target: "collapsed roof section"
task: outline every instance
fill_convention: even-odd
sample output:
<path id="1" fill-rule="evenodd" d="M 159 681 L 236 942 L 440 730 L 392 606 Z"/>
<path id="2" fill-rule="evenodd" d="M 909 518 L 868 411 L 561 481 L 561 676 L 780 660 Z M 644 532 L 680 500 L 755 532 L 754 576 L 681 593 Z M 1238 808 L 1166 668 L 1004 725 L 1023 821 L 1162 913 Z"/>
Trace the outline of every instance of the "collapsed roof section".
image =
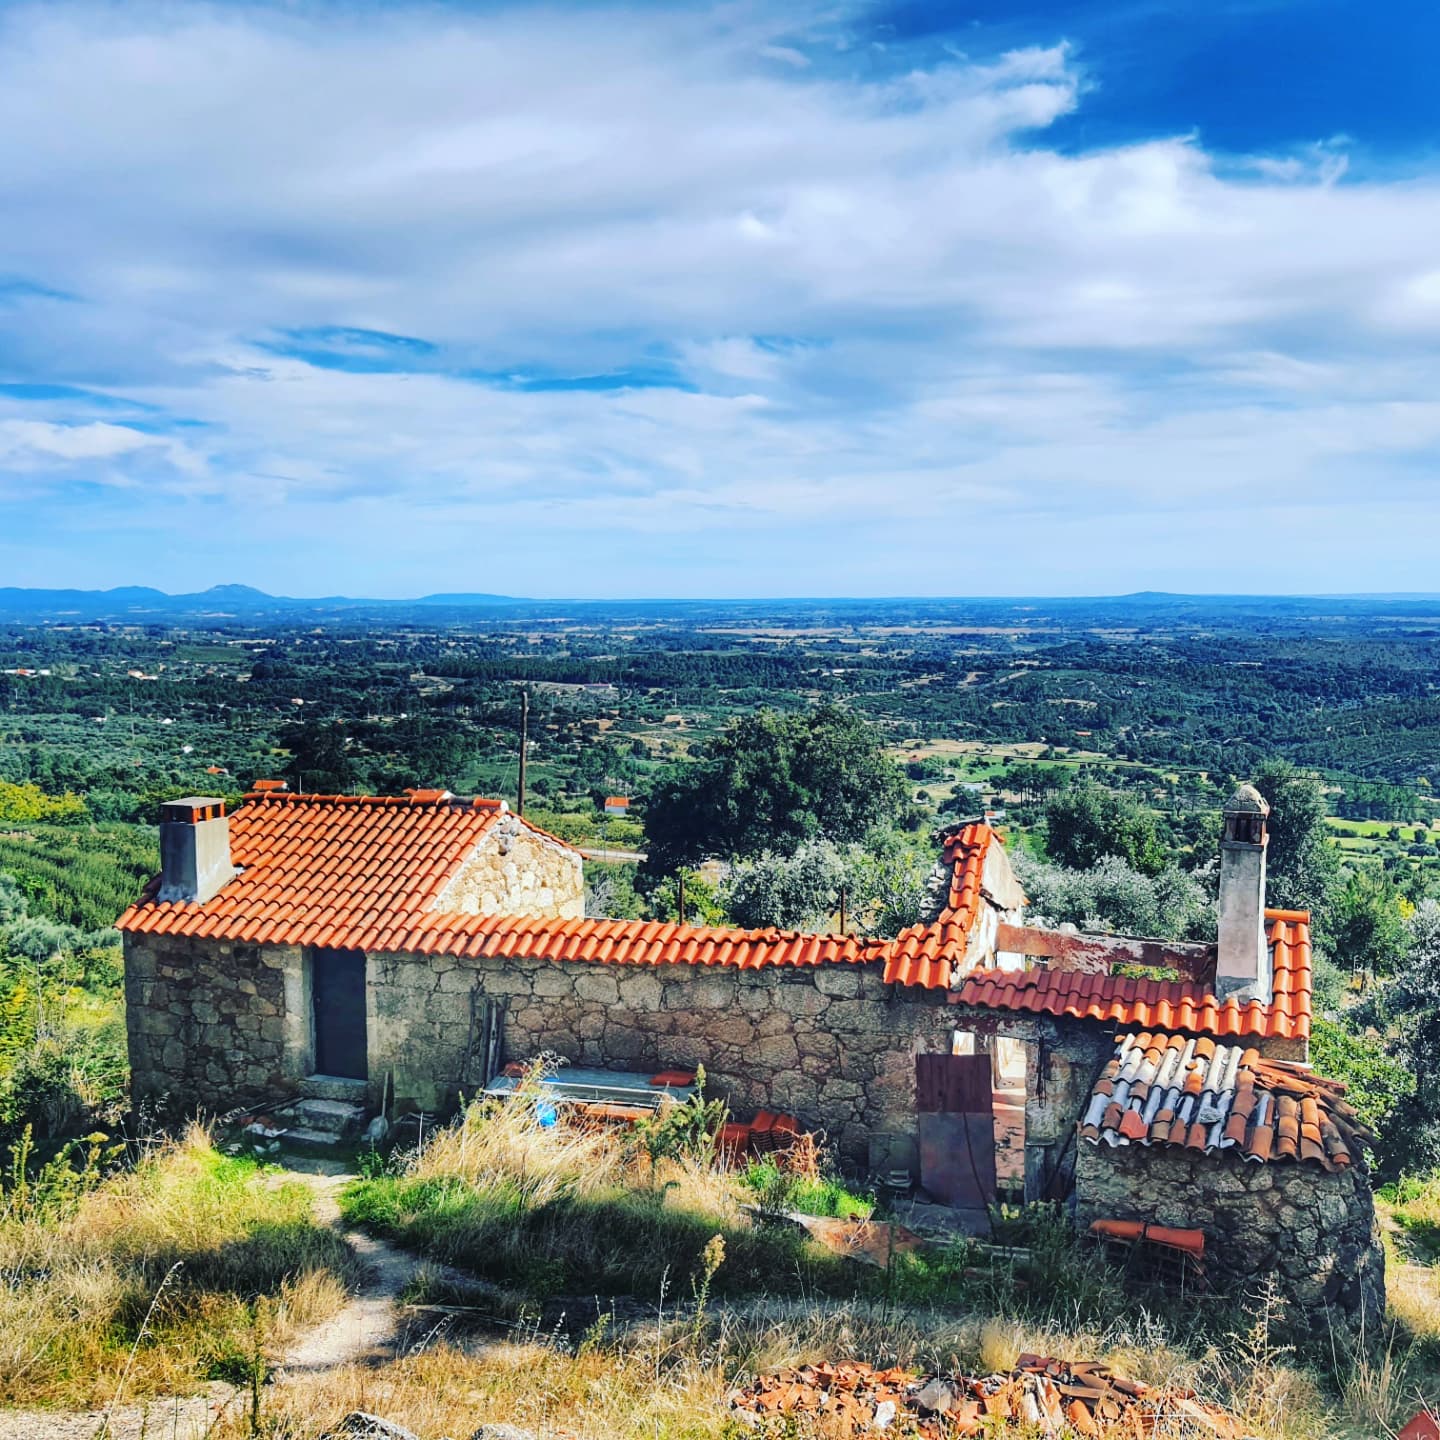
<path id="1" fill-rule="evenodd" d="M 1274 990 L 1270 1003 L 1232 996 L 1222 1002 L 1214 993 L 1213 978 L 1186 979 L 1144 978 L 1133 975 L 1040 968 L 1012 971 L 992 968 L 971 972 L 958 984 L 957 999 L 962 1004 L 1009 1011 L 1090 1020 L 1123 1027 L 1163 1028 L 1218 1037 L 1309 1041 L 1312 1016 L 1312 955 L 1308 912 L 1266 911 Z M 1110 952 L 1116 965 L 1133 965 L 1131 947 L 1117 936 Z"/>

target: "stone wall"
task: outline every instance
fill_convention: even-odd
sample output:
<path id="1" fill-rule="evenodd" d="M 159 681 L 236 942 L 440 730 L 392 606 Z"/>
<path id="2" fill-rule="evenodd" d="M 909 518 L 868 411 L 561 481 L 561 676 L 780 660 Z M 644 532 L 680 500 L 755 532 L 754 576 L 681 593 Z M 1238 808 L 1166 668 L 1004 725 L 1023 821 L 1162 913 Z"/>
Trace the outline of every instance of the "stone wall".
<path id="1" fill-rule="evenodd" d="M 262 946 L 127 933 L 124 938 L 126 1021 L 134 1101 L 159 1101 L 172 1110 L 222 1109 L 288 1094 L 297 1078 L 310 1071 L 310 1006 L 301 951 L 296 947 Z"/>
<path id="2" fill-rule="evenodd" d="M 394 955 L 372 957 L 372 1082 L 390 1072 L 396 1097 L 429 1109 L 444 1109 L 464 1087 L 460 1073 L 470 1033 L 473 994 L 505 1004 L 504 1059 L 525 1060 L 547 1051 L 579 1064 L 641 1071 L 704 1065 L 709 1088 L 741 1116 L 766 1108 L 796 1115 L 807 1128 L 823 1131 L 847 1165 L 875 1170 L 903 1167 L 916 1172 L 915 1055 L 950 1052 L 955 1029 L 973 1026 L 1027 1040 L 1027 1192 L 1036 1198 L 1059 1170 L 1058 1194 L 1068 1193 L 1075 1122 L 1114 1040 L 1095 1028 L 1051 1020 L 972 1012 L 950 1004 L 945 993 L 884 984 L 879 965 L 735 970 L 673 965 L 639 967 L 492 958 L 475 961 Z"/>
<path id="3" fill-rule="evenodd" d="M 1080 1142 L 1077 1169 L 1077 1221 L 1084 1230 L 1097 1218 L 1114 1218 L 1201 1229 L 1206 1235 L 1205 1273 L 1214 1289 L 1236 1298 L 1255 1294 L 1264 1278 L 1272 1275 L 1291 1322 L 1298 1329 L 1313 1330 L 1315 1313 L 1326 1311 L 1345 1329 L 1376 1334 L 1384 1309 L 1384 1263 L 1368 1176 L 1356 1166 L 1333 1174 L 1311 1164 L 1247 1162 L 1226 1151 L 1213 1156 L 1160 1146 L 1109 1147 Z"/>
<path id="4" fill-rule="evenodd" d="M 432 906 L 438 912 L 489 915 L 499 913 L 563 919 L 584 917 L 584 885 L 582 856 L 572 848 L 524 826 L 515 816 L 507 813 L 496 819 L 470 857 L 465 860 Z"/>
<path id="5" fill-rule="evenodd" d="M 956 1028 L 1027 1041 L 1026 1187 L 1029 1198 L 1068 1194 L 1075 1120 L 1113 1043 L 1105 1032 L 1076 1023 L 957 1008 L 940 992 L 885 985 L 879 965 L 740 970 L 670 965 L 637 967 L 492 957 L 464 960 L 444 955 L 376 954 L 367 957 L 367 1044 L 370 1085 L 376 1103 L 387 1082 L 396 1103 L 442 1112 L 479 1085 L 478 1073 L 463 1074 L 476 1000 L 488 998 L 504 1005 L 503 1058 L 523 1060 L 548 1052 L 577 1063 L 641 1071 L 704 1065 L 711 1089 L 743 1117 L 762 1109 L 782 1110 L 825 1134 L 853 1168 L 918 1170 L 914 1092 L 916 1054 L 950 1052 Z M 136 1098 L 169 1096 L 186 1107 L 222 1108 L 290 1095 L 314 1066 L 308 960 L 302 949 L 205 940 L 126 935 L 126 984 L 133 1090 Z"/>
<path id="6" fill-rule="evenodd" d="M 879 965 L 739 970 L 670 965 L 637 967 L 491 958 L 474 961 L 397 955 L 371 957 L 375 1028 L 371 1043 L 372 1077 L 392 1072 L 397 1099 L 439 1109 L 454 1099 L 469 1033 L 472 993 L 504 1003 L 504 1059 L 523 1060 L 548 1052 L 578 1064 L 644 1071 L 704 1065 L 711 1093 L 726 1099 L 737 1115 L 778 1108 L 825 1132 L 852 1164 L 913 1164 L 914 1056 L 919 1051 L 949 1051 L 953 1026 L 945 995 L 885 986 Z"/>

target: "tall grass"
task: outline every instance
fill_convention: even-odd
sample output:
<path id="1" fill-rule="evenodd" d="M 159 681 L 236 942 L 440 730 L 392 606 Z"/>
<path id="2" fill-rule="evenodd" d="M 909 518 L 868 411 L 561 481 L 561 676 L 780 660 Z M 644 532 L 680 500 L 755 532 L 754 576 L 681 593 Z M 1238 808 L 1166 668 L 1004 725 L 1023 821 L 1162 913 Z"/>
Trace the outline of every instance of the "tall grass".
<path id="1" fill-rule="evenodd" d="M 257 1346 L 281 1345 L 297 1330 L 335 1313 L 358 1274 L 349 1250 L 334 1231 L 314 1224 L 311 1192 L 301 1182 L 282 1182 L 245 1160 L 221 1157 L 202 1130 L 193 1130 L 184 1140 L 155 1150 L 129 1171 L 66 1189 L 55 1170 L 39 1188 L 32 1182 L 13 1183 L 0 1210 L 0 1404 L 94 1404 L 109 1401 L 134 1349 L 125 1392 L 132 1396 L 183 1391 L 202 1379 L 234 1377 L 251 1365 Z"/>
<path id="2" fill-rule="evenodd" d="M 717 1234 L 724 1238 L 726 1261 L 712 1282 L 717 1295 L 762 1290 L 796 1293 L 852 1287 L 843 1263 L 789 1225 L 757 1223 L 744 1211 L 731 1178 L 703 1159 L 651 1156 L 641 1144 L 621 1140 L 612 1131 L 541 1123 L 534 1105 L 477 1103 L 454 1126 L 442 1131 L 397 1174 L 365 1178 L 347 1189 L 341 1205 L 349 1221 L 374 1227 L 440 1261 L 540 1297 L 561 1293 L 658 1295 L 680 1292 L 703 1270 L 705 1246 Z"/>
<path id="3" fill-rule="evenodd" d="M 630 1321 L 568 1353 L 541 1343 L 487 1345 L 483 1365 L 443 1346 L 377 1373 L 337 1375 L 315 1390 L 287 1391 L 271 1411 L 276 1437 L 307 1437 L 347 1408 L 377 1409 L 428 1437 L 495 1419 L 622 1440 L 656 1435 L 721 1436 L 727 1433 L 726 1392 L 750 1374 L 804 1361 L 848 1359 L 975 1374 L 1009 1369 L 1023 1350 L 1104 1360 L 1139 1381 L 1190 1387 L 1240 1416 L 1244 1433 L 1268 1440 L 1317 1440 L 1380 1433 L 1399 1416 L 1413 1377 L 1381 1353 L 1337 1357 L 1335 1385 L 1278 1341 L 1270 1309 L 1250 1315 L 1212 1300 L 1176 1299 L 1116 1274 L 1054 1214 L 1032 1215 L 1025 1253 L 1011 1257 L 962 1241 L 918 1255 L 897 1254 L 883 1270 L 849 1265 L 807 1243 L 799 1232 L 754 1215 L 755 1187 L 709 1163 L 657 1159 L 613 1132 L 541 1124 L 533 1105 L 477 1106 L 395 1170 L 352 1184 L 342 1202 L 348 1216 L 525 1296 L 631 1294 L 653 1301 L 668 1295 L 671 1323 Z M 672 1302 L 709 1296 L 725 1302 L 676 1312 Z M 717 1270 L 706 1263 L 706 1243 L 725 1237 Z"/>

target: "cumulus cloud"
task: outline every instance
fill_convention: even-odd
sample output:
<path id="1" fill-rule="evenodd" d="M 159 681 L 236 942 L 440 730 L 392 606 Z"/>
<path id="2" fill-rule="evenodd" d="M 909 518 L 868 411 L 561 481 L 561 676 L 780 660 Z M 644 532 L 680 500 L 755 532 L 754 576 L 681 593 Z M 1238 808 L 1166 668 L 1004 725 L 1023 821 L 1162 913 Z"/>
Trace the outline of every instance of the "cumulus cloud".
<path id="1" fill-rule="evenodd" d="M 52 386 L 2 402 L 0 474 L 89 467 L 109 486 L 164 471 L 168 492 L 192 499 L 163 523 L 210 532 L 224 515 L 314 542 L 314 589 L 404 589 L 441 551 L 483 541 L 513 590 L 1046 589 L 978 537 L 1024 534 L 1028 554 L 1068 555 L 1071 532 L 1109 525 L 1118 554 L 1081 589 L 1155 583 L 1151 563 L 1202 568 L 1170 531 L 1223 505 L 1237 527 L 1270 523 L 1288 507 L 1354 507 L 1344 544 L 1405 517 L 1440 438 L 1434 411 L 1440 183 L 1355 178 L 1340 140 L 1295 155 L 1216 157 L 1187 135 L 1078 152 L 1047 133 L 1086 103 L 1083 65 L 1060 40 L 989 57 L 865 44 L 861 15 L 831 6 L 411 8 L 119 6 L 62 3 L 0 10 L 0 275 L 12 278 L 0 327 L 0 382 Z M 600 576 L 570 564 L 599 538 L 660 537 L 641 568 Z M 161 525 L 147 494 L 127 498 L 126 525 Z M 142 430 L 121 423 L 117 402 L 161 419 Z M 580 586 L 533 573 L 555 557 Z M 1298 566 L 1266 587 L 1305 585 Z"/>

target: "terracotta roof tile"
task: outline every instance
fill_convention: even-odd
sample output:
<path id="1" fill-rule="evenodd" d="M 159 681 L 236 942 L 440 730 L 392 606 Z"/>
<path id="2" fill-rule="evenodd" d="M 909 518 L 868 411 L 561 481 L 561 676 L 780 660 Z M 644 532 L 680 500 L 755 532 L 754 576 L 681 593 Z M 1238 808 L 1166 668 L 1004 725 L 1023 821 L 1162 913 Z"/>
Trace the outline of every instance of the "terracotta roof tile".
<path id="1" fill-rule="evenodd" d="M 202 905 L 157 902 L 158 881 L 119 919 L 120 928 L 137 932 L 206 936 L 287 944 L 309 943 L 348 947 L 381 935 L 391 937 L 426 914 L 448 880 L 503 812 L 498 803 L 482 807 L 454 801 L 443 791 L 419 792 L 403 797 L 320 796 L 265 789 L 254 792 L 230 820 L 231 854 L 241 873 L 210 900 Z"/>
<path id="2" fill-rule="evenodd" d="M 1085 974 L 1038 969 L 1017 972 L 994 970 L 976 971 L 961 983 L 956 998 L 962 1004 L 1086 1019 L 1119 1025 L 1190 1031 L 1225 1038 L 1254 1037 L 1308 1039 L 1311 1027 L 1312 960 L 1308 913 L 1267 910 L 1273 969 L 1273 1003 L 1220 1001 L 1204 982 L 1151 980 L 1105 974 Z"/>
<path id="3" fill-rule="evenodd" d="M 1306 1067 L 1262 1059 L 1256 1049 L 1197 1037 L 1155 1031 L 1120 1036 L 1113 1056 L 1095 1086 L 1080 1123 L 1080 1136 L 1094 1145 L 1171 1145 L 1208 1153 L 1233 1149 L 1254 1163 L 1286 1159 L 1316 1163 L 1331 1171 L 1354 1164 L 1373 1137 L 1343 1098 L 1344 1085 L 1317 1076 Z"/>
<path id="4" fill-rule="evenodd" d="M 891 943 L 886 958 L 884 981 L 947 990 L 952 984 L 953 965 L 964 958 L 971 931 L 979 915 L 985 859 L 995 835 L 990 826 L 979 822 L 969 824 L 947 836 L 942 862 L 951 867 L 951 882 L 945 906 L 934 923 L 916 925 L 900 932 Z"/>
<path id="5" fill-rule="evenodd" d="M 232 858 L 242 873 L 204 905 L 157 902 L 158 881 L 119 920 L 120 929 L 137 932 L 395 951 L 544 958 L 631 965 L 689 964 L 744 969 L 888 961 L 895 942 L 844 936 L 608 920 L 545 920 L 509 915 L 480 916 L 437 912 L 432 908 L 450 878 L 503 811 L 497 801 L 460 801 L 441 790 L 419 790 L 400 797 L 302 795 L 268 789 L 255 791 L 231 819 Z M 906 932 L 914 961 L 887 968 L 886 979 L 944 989 L 949 984 L 951 956 L 961 956 L 978 906 L 978 879 L 990 833 L 986 826 L 970 826 L 947 842 L 946 857 L 955 868 L 951 901 L 941 924 Z"/>

